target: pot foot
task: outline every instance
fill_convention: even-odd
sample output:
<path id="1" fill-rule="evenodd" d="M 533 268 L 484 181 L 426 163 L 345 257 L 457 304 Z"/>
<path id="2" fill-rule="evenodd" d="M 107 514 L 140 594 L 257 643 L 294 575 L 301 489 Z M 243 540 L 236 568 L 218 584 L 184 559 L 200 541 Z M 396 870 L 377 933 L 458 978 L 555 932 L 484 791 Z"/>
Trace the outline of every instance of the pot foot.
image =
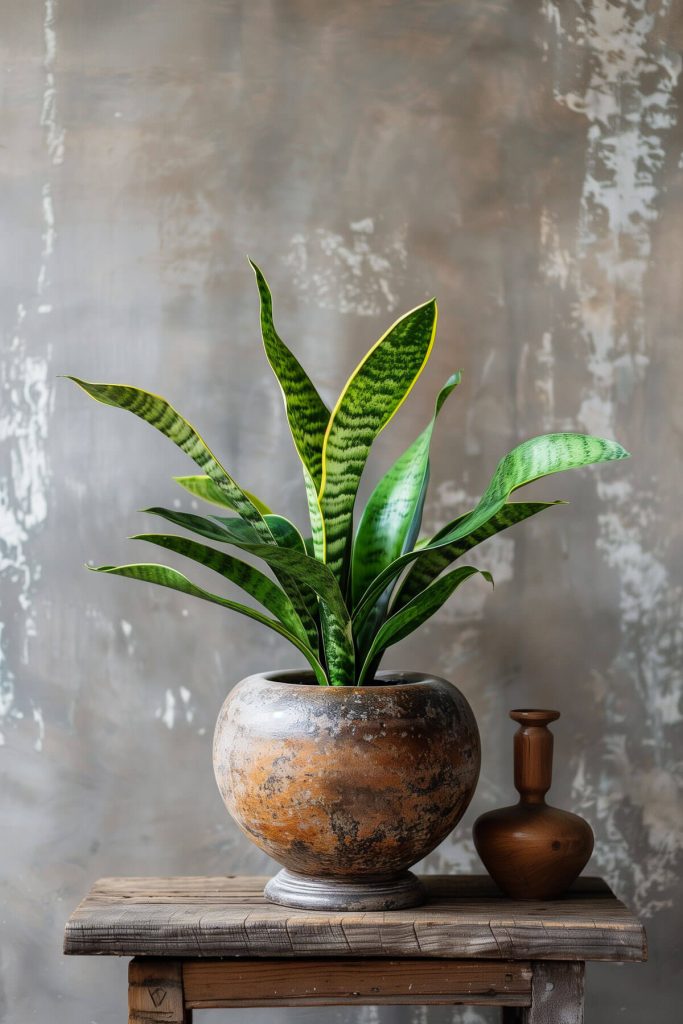
<path id="1" fill-rule="evenodd" d="M 297 874 L 284 868 L 269 881 L 264 890 L 265 897 L 271 902 L 290 907 L 302 909 L 348 911 L 384 911 L 414 907 L 426 902 L 426 892 L 420 880 L 409 870 L 389 879 L 361 881 L 357 879 L 324 878 Z"/>

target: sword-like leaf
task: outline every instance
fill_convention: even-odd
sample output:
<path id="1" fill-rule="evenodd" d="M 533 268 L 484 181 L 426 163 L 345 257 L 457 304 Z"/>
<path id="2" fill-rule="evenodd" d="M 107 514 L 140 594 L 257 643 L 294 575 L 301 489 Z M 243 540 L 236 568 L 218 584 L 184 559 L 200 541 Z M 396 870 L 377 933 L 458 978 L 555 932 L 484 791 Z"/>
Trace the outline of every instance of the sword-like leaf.
<path id="1" fill-rule="evenodd" d="M 156 584 L 221 606 L 240 613 L 266 626 L 291 642 L 304 656 L 313 669 L 319 685 L 327 685 L 328 681 L 324 669 L 309 646 L 275 619 L 270 618 L 257 610 L 214 594 L 192 583 L 181 573 L 170 567 L 152 563 L 130 564 L 132 565 L 92 567 L 92 571 L 125 577 Z"/>
<path id="2" fill-rule="evenodd" d="M 336 580 L 326 565 L 302 551 L 262 543 L 249 525 L 238 520 L 224 520 L 220 523 L 191 514 L 160 508 L 150 508 L 145 511 L 211 539 L 231 544 L 260 558 L 275 570 L 281 570 L 300 584 L 310 587 L 318 596 L 325 607 L 328 621 L 323 630 L 326 657 L 330 674 L 330 682 L 336 685 L 342 678 L 346 683 L 353 672 L 354 654 L 350 616 Z"/>
<path id="3" fill-rule="evenodd" d="M 304 541 L 297 527 L 285 517 L 268 512 L 264 517 L 267 524 L 278 545 L 285 548 L 291 548 L 302 552 L 306 552 Z M 214 514 L 211 518 L 225 528 L 237 533 L 247 539 L 252 535 L 251 527 L 235 517 L 225 517 Z"/>
<path id="4" fill-rule="evenodd" d="M 275 544 L 260 512 L 247 495 L 218 461 L 196 430 L 162 397 L 132 386 L 89 382 L 70 376 L 69 378 L 93 398 L 101 403 L 128 411 L 144 420 L 170 439 L 194 461 L 216 484 L 233 510 L 252 525 L 264 542 Z"/>
<path id="5" fill-rule="evenodd" d="M 371 613 L 374 602 L 392 580 L 416 559 L 423 558 L 427 552 L 456 542 L 479 529 L 500 511 L 512 492 L 535 480 L 555 473 L 596 463 L 628 458 L 629 453 L 616 442 L 586 435 L 570 433 L 557 433 L 536 437 L 521 443 L 500 461 L 484 494 L 475 508 L 457 521 L 455 526 L 439 541 L 431 542 L 418 550 L 407 552 L 398 558 L 377 577 L 366 591 L 354 614 L 354 633 L 358 633 L 366 616 Z"/>
<path id="6" fill-rule="evenodd" d="M 436 303 L 433 299 L 401 317 L 370 350 L 349 378 L 331 414 L 324 438 L 322 479 L 319 496 L 325 534 L 324 557 L 345 592 L 347 587 L 355 497 L 371 445 L 376 437 L 392 418 L 408 395 L 426 363 L 434 341 L 437 317 Z"/>
<path id="7" fill-rule="evenodd" d="M 265 278 L 257 265 L 250 260 L 255 275 L 260 298 L 260 313 L 262 337 L 267 358 L 282 390 L 288 422 L 294 443 L 302 463 L 306 488 L 312 532 L 316 554 L 322 559 L 323 553 L 323 532 L 322 515 L 318 499 L 322 476 L 322 453 L 324 436 L 329 419 L 329 411 L 302 366 L 277 333 L 273 321 L 271 292 Z"/>
<path id="8" fill-rule="evenodd" d="M 532 503 L 508 502 L 484 525 L 461 539 L 445 546 L 433 548 L 414 562 L 396 592 L 392 606 L 392 611 L 397 611 L 428 586 L 449 565 L 477 545 L 498 533 L 546 509 L 565 502 L 538 502 Z M 429 540 L 425 541 L 422 547 L 438 542 L 459 526 L 463 516 L 445 526 Z"/>
<path id="9" fill-rule="evenodd" d="M 190 475 L 188 476 L 177 476 L 173 479 L 192 495 L 205 501 L 234 511 L 234 505 L 226 498 L 222 489 L 216 485 L 208 475 Z M 244 493 L 264 517 L 272 513 L 271 509 L 257 497 L 244 489 Z"/>
<path id="10" fill-rule="evenodd" d="M 166 534 L 138 534 L 131 539 L 146 541 L 189 558 L 211 569 L 241 588 L 274 615 L 284 626 L 304 643 L 309 644 L 309 639 L 303 623 L 289 597 L 268 577 L 254 567 L 234 557 L 216 549 L 184 537 Z"/>
<path id="11" fill-rule="evenodd" d="M 376 576 L 394 560 L 407 550 L 412 550 L 420 529 L 429 475 L 429 459 L 430 445 L 436 419 L 446 399 L 460 382 L 460 373 L 454 373 L 439 393 L 431 421 L 418 437 L 403 453 L 378 483 L 366 504 L 356 532 L 352 562 L 352 592 L 354 604 L 358 601 Z M 387 602 L 390 593 L 385 593 Z"/>
<path id="12" fill-rule="evenodd" d="M 316 623 L 319 617 L 318 601 L 315 592 L 305 585 L 295 580 L 281 569 L 277 569 L 277 574 L 279 581 L 292 600 L 307 630 L 309 640 L 317 650 L 320 639 Z M 269 513 L 264 518 L 278 546 L 307 553 L 303 538 L 294 524 L 284 517 Z M 237 519 L 214 516 L 215 520 L 233 531 L 249 526 Z"/>
<path id="13" fill-rule="evenodd" d="M 473 575 L 479 573 L 489 582 L 494 583 L 491 574 L 468 565 L 456 569 L 434 582 L 399 611 L 389 617 L 379 629 L 369 650 L 358 679 L 358 684 L 362 685 L 370 674 L 374 675 L 380 656 L 387 647 L 406 637 L 434 614 L 464 581 Z"/>
<path id="14" fill-rule="evenodd" d="M 333 612 L 343 619 L 348 619 L 348 613 L 336 580 L 326 565 L 311 557 L 302 550 L 263 544 L 256 533 L 246 524 L 237 519 L 208 519 L 189 513 L 158 507 L 143 510 L 209 539 L 231 544 L 255 555 L 274 568 L 283 569 L 299 582 L 313 589 Z"/>

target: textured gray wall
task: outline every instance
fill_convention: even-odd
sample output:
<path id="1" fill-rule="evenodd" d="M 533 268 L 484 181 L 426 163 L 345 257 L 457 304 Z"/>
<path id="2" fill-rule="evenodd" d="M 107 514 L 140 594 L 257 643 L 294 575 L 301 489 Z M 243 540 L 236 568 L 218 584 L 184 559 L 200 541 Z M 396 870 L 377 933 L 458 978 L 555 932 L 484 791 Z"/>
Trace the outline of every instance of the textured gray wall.
<path id="1" fill-rule="evenodd" d="M 476 814 L 511 797 L 511 706 L 526 704 L 557 706 L 555 801 L 583 812 L 597 831 L 593 868 L 648 919 L 650 964 L 589 969 L 589 1021 L 675 1021 L 681 960 L 680 871 L 683 850 L 680 535 L 682 186 L 680 109 L 682 8 L 675 1 L 623 3 L 333 0 L 4 0 L 2 16 L 2 217 L 0 416 L 0 702 L 3 852 L 0 1018 L 8 1023 L 124 1020 L 124 964 L 106 960 L 63 960 L 60 931 L 70 909 L 99 875 L 268 871 L 272 866 L 227 820 L 211 775 L 212 724 L 228 687 L 254 669 L 297 664 L 293 652 L 249 624 L 166 592 L 87 574 L 81 564 L 139 558 L 127 535 L 147 525 L 135 509 L 180 498 L 169 476 L 192 469 L 170 444 L 133 418 L 95 405 L 56 374 L 135 382 L 169 396 L 206 433 L 238 480 L 289 515 L 304 517 L 298 466 L 286 433 L 280 399 L 260 351 L 256 295 L 245 252 L 262 262 L 274 288 L 279 325 L 330 401 L 363 351 L 399 313 L 436 292 L 440 303 L 440 337 L 424 380 L 377 446 L 371 474 L 377 475 L 425 423 L 436 388 L 458 366 L 465 379 L 440 421 L 427 523 L 434 528 L 472 504 L 501 454 L 523 437 L 556 427 L 614 435 L 635 453 L 630 462 L 547 481 L 532 492 L 573 501 L 481 549 L 477 562 L 496 574 L 496 592 L 474 582 L 420 635 L 396 649 L 389 663 L 443 673 L 465 690 L 480 721 L 485 757 L 478 794 L 460 829 L 428 861 L 429 870 L 478 870 L 469 832 Z M 315 1013 L 315 1021 L 445 1021 L 451 1014 L 370 1011 Z M 474 1024 L 488 1017 L 458 1010 L 454 1018 Z"/>

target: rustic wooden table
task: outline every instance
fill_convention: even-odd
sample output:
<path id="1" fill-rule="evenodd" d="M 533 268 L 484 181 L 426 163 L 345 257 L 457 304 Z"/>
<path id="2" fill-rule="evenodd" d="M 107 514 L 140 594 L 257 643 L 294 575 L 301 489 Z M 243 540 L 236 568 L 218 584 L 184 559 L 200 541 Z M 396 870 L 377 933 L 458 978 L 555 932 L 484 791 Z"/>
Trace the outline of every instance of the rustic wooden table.
<path id="1" fill-rule="evenodd" d="M 66 927 L 65 953 L 73 955 L 116 955 L 133 957 L 129 970 L 129 1024 L 190 1024 L 193 1009 L 236 1007 L 411 1004 L 469 1004 L 502 1006 L 504 1020 L 540 1024 L 579 1024 L 583 1019 L 583 985 L 585 961 L 642 961 L 647 957 L 644 928 L 600 878 L 581 878 L 566 898 L 547 902 L 522 902 L 501 897 L 488 877 L 426 876 L 429 903 L 414 910 L 366 913 L 291 910 L 267 903 L 262 896 L 264 877 L 106 878 L 99 881 L 71 916 Z"/>

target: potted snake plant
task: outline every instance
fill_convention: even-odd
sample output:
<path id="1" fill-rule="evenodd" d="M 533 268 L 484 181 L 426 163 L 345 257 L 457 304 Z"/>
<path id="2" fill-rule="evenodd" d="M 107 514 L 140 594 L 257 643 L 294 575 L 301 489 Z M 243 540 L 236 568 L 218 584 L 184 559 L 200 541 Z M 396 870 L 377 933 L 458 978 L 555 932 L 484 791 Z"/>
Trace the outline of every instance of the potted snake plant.
<path id="1" fill-rule="evenodd" d="M 350 376 L 331 412 L 274 326 L 271 293 L 259 268 L 253 265 L 260 297 L 261 330 L 266 356 L 282 391 L 289 428 L 302 465 L 311 528 L 303 532 L 238 484 L 189 422 L 163 398 L 131 386 L 73 380 L 97 401 L 134 413 L 168 437 L 194 461 L 201 473 L 176 478 L 181 487 L 209 505 L 206 515 L 155 507 L 146 511 L 165 524 L 163 533 L 143 533 L 134 538 L 203 565 L 248 594 L 250 605 L 204 589 L 175 568 L 151 562 L 99 567 L 94 571 L 157 584 L 246 615 L 295 645 L 307 666 L 299 670 L 261 672 L 239 682 L 230 692 L 218 716 L 214 742 L 214 771 L 224 802 L 243 832 L 284 867 L 268 885 L 265 894 L 275 902 L 301 907 L 388 909 L 418 904 L 424 896 L 419 880 L 408 870 L 450 832 L 467 808 L 478 778 L 480 759 L 478 728 L 466 699 L 450 682 L 422 673 L 378 670 L 385 651 L 427 621 L 462 584 L 476 574 L 491 582 L 488 571 L 456 563 L 482 541 L 557 504 L 509 500 L 522 485 L 560 471 L 628 456 L 616 442 L 575 433 L 555 433 L 524 440 L 500 461 L 480 501 L 431 537 L 419 538 L 429 474 L 430 445 L 437 417 L 461 378 L 457 371 L 443 384 L 429 422 L 378 483 L 355 524 L 355 496 L 373 442 L 406 399 L 428 360 L 435 338 L 437 307 L 433 299 L 402 315 L 372 347 Z M 241 551 L 263 563 L 266 573 L 237 556 Z"/>

